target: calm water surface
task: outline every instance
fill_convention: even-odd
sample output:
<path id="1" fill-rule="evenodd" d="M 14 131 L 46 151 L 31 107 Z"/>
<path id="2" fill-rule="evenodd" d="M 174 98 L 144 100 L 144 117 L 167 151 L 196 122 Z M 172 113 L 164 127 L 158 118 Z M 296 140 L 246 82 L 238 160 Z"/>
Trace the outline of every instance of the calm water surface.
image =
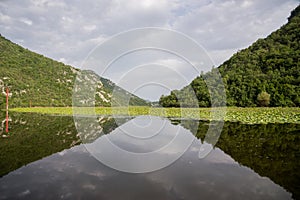
<path id="1" fill-rule="evenodd" d="M 13 114 L 9 137 L 3 137 L 3 131 L 0 141 L 0 199 L 123 199 L 299 199 L 300 183 L 299 161 L 300 155 L 300 126 L 295 124 L 244 125 L 237 123 L 225 123 L 221 136 L 217 144 L 209 155 L 203 159 L 198 158 L 199 149 L 208 128 L 208 123 L 190 120 L 173 120 L 156 118 L 150 122 L 148 117 L 128 118 L 117 119 L 118 123 L 112 118 L 97 118 L 98 122 L 103 131 L 100 135 L 95 134 L 87 135 L 89 143 L 84 146 L 77 134 L 72 117 L 31 114 Z M 97 160 L 94 156 L 102 152 L 96 152 L 93 156 L 87 151 L 86 146 L 92 147 L 103 146 L 107 138 L 116 145 L 125 150 L 140 153 L 150 152 L 163 146 L 166 142 L 173 138 L 176 131 L 182 139 L 171 150 L 161 151 L 159 157 L 168 159 L 171 153 L 175 154 L 179 152 L 185 141 L 192 141 L 191 145 L 179 159 L 169 166 L 153 172 L 137 174 L 121 172 L 108 167 Z M 140 161 L 147 168 L 153 164 L 146 161 Z M 154 130 L 159 124 L 164 124 L 164 129 Z M 140 139 L 135 139 L 131 136 L 138 136 Z"/>

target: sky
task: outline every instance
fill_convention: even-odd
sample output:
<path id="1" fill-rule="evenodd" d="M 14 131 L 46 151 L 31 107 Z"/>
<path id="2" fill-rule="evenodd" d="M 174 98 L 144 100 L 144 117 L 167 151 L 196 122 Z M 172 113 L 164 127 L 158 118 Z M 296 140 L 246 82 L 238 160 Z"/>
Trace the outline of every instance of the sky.
<path id="1" fill-rule="evenodd" d="M 176 0 L 92 0 L 86 1 L 72 0 L 0 0 L 0 32 L 3 36 L 20 45 L 31 50 L 75 67 L 84 69 L 89 60 L 89 56 L 93 54 L 101 44 L 115 37 L 115 35 L 129 30 L 147 27 L 155 27 L 175 31 L 188 37 L 201 46 L 211 60 L 200 70 L 207 71 L 213 66 L 219 66 L 234 53 L 250 45 L 259 38 L 263 38 L 286 23 L 291 11 L 299 4 L 298 0 Z M 179 89 L 186 85 L 199 74 L 199 70 L 192 70 L 191 63 L 186 62 L 180 56 L 154 49 L 146 49 L 129 53 L 113 63 L 105 73 L 98 74 L 110 79 L 122 87 L 148 100 L 157 100 L 163 94 L 168 94 L 170 90 Z M 127 43 L 132 44 L 133 40 L 118 42 L 119 47 Z M 176 38 L 171 37 L 177 46 L 186 47 L 181 43 L 177 43 Z M 104 66 L 95 66 L 90 69 L 96 70 Z M 161 38 L 157 42 L 165 42 L 167 38 Z"/>

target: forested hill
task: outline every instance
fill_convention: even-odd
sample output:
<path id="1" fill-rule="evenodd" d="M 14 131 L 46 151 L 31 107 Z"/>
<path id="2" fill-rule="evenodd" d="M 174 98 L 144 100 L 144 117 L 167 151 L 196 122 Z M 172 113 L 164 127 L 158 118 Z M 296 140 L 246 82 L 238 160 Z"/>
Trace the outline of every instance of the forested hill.
<path id="1" fill-rule="evenodd" d="M 6 39 L 0 35 L 0 108 L 3 108 L 5 104 L 5 89 L 8 85 L 11 94 L 10 101 L 10 107 L 16 107 L 41 106 L 72 106 L 72 96 L 75 78 L 79 72 L 81 71 L 75 68 L 53 60 L 28 50 Z M 112 101 L 112 90 L 116 87 L 121 94 L 122 92 L 124 98 L 129 95 L 131 97 L 130 102 L 131 105 L 147 105 L 146 101 L 143 100 L 118 87 L 112 82 L 110 80 L 99 77 L 96 95 L 95 94 L 96 103 L 95 101 L 96 106 L 110 106 Z"/>
<path id="2" fill-rule="evenodd" d="M 234 106 L 248 107 L 257 106 L 300 106 L 300 42 L 300 5 L 291 13 L 286 24 L 276 31 L 272 33 L 265 39 L 259 39 L 249 47 L 236 53 L 228 60 L 218 67 L 223 79 L 225 85 L 227 98 L 227 106 Z M 209 72 L 194 79 L 190 84 L 194 90 L 198 98 L 200 107 L 210 106 L 211 104 L 205 81 L 204 83 L 203 78 L 213 72 Z M 160 104 L 167 107 L 172 106 L 180 106 L 176 97 L 180 94 L 187 93 L 187 86 L 179 91 L 174 91 L 169 95 L 160 97 Z M 187 104 L 183 103 L 183 106 L 190 106 Z M 190 98 L 186 94 L 185 98 Z M 184 99 L 179 102 L 184 102 Z"/>

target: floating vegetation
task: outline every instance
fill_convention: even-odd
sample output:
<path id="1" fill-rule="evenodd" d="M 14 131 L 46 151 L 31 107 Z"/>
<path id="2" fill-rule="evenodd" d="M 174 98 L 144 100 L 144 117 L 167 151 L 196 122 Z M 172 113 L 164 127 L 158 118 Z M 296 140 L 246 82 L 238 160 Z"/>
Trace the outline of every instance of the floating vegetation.
<path id="1" fill-rule="evenodd" d="M 84 115 L 94 114 L 106 116 L 116 115 L 119 116 L 129 116 L 150 115 L 173 118 L 180 118 L 197 119 L 210 121 L 216 119 L 224 119 L 224 121 L 233 122 L 239 122 L 247 124 L 255 124 L 278 123 L 300 123 L 300 108 L 296 107 L 290 107 L 256 108 L 241 108 L 237 107 L 219 108 L 161 108 L 153 107 L 133 106 L 128 107 L 107 107 L 85 108 L 78 108 L 74 109 L 74 111 L 72 107 L 43 107 L 21 108 L 14 108 L 9 111 L 18 112 L 30 112 L 47 114 L 64 115 L 73 115 L 73 112 L 77 114 L 86 114 Z M 217 115 L 219 111 L 220 115 Z"/>

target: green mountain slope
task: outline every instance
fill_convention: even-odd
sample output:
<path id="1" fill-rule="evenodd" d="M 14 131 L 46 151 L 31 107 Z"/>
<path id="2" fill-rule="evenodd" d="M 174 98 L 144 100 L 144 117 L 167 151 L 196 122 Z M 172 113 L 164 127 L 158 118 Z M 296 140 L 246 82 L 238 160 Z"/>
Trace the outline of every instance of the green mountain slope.
<path id="1" fill-rule="evenodd" d="M 81 71 L 75 68 L 53 60 L 28 50 L 6 39 L 0 35 L 0 99 L 0 107 L 3 108 L 5 100 L 5 89 L 8 85 L 11 93 L 10 102 L 10 107 L 46 106 L 71 106 L 74 83 L 76 77 Z M 130 96 L 130 105 L 148 105 L 144 100 L 118 87 L 112 82 L 110 80 L 99 77 L 97 92 L 95 96 L 97 106 L 110 106 L 113 100 L 112 95 L 113 89 L 116 87 L 121 93 L 124 98 Z"/>
<path id="2" fill-rule="evenodd" d="M 269 106 L 300 106 L 300 18 L 300 5 L 293 11 L 288 19 L 288 23 L 264 39 L 259 39 L 249 47 L 236 53 L 228 60 L 218 67 L 220 73 L 221 73 L 226 90 L 227 102 L 228 106 L 252 107 L 261 105 L 258 99 L 259 94 L 264 91 L 270 94 L 270 102 Z M 212 74 L 214 70 L 202 75 L 193 80 L 190 84 L 194 91 L 198 99 L 200 107 L 211 106 L 210 97 L 204 79 Z M 160 105 L 167 107 L 179 107 L 178 97 L 179 95 L 183 106 L 189 106 L 188 102 L 189 96 L 188 86 L 178 91 L 174 91 L 168 96 L 162 96 L 160 99 Z M 181 99 L 183 95 L 185 98 Z"/>

